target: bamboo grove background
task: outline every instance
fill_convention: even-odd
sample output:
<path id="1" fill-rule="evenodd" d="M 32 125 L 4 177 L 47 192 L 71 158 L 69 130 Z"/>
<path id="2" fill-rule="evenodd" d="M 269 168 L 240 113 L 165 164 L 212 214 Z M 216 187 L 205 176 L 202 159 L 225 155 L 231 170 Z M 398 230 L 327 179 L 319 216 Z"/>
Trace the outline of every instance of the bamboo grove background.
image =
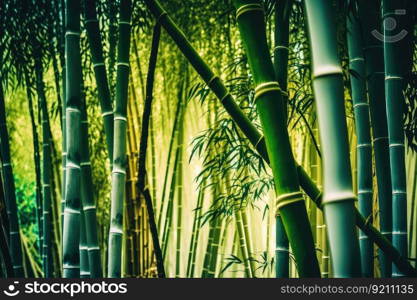
<path id="1" fill-rule="evenodd" d="M 341 1 L 307 0 L 213 1 L 93 0 L 1 0 L 0 23 L 0 144 L 1 148 L 0 233 L 0 275 L 6 277 L 391 277 L 416 275 L 417 244 L 417 91 L 416 6 L 414 1 L 375 0 Z M 371 35 L 374 29 L 386 40 L 400 32 L 399 27 L 408 33 L 397 43 L 382 42 Z M 393 16 L 397 28 L 385 20 Z"/>

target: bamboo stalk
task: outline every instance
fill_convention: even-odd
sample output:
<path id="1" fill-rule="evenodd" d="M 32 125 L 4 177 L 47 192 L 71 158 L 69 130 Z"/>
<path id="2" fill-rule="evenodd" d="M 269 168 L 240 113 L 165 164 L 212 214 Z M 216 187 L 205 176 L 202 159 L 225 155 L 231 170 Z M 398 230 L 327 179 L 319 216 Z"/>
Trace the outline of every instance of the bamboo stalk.
<path id="1" fill-rule="evenodd" d="M 287 114 L 288 92 L 287 88 L 288 68 L 289 44 L 289 22 L 291 11 L 292 0 L 275 0 L 275 32 L 274 65 L 274 69 L 277 80 L 283 92 L 282 94 L 285 116 L 286 121 L 287 119 Z M 282 221 L 282 217 L 278 214 L 276 218 L 276 245 L 275 253 L 276 273 L 276 277 L 289 277 L 289 241 Z"/>
<path id="2" fill-rule="evenodd" d="M 264 132 L 267 151 L 269 157 L 274 178 L 277 198 L 276 207 L 281 216 L 296 260 L 299 273 L 301 277 L 319 277 L 319 268 L 315 253 L 314 243 L 303 197 L 299 185 L 296 167 L 289 140 L 286 124 L 286 120 L 280 86 L 276 81 L 275 74 L 269 54 L 266 38 L 263 9 L 259 1 L 251 0 L 237 0 L 233 2 L 237 10 L 236 15 L 237 21 L 256 87 L 255 92 L 255 102 Z"/>
<path id="3" fill-rule="evenodd" d="M 110 162 L 112 165 L 113 161 L 113 114 L 112 101 L 103 54 L 102 41 L 96 9 L 96 0 L 85 0 L 85 25 L 90 48 L 91 57 L 94 68 L 94 71 L 98 94 L 106 137 L 107 148 Z"/>
<path id="4" fill-rule="evenodd" d="M 412 13 L 406 11 L 407 0 L 382 0 L 383 16 L 385 75 L 385 97 L 389 145 L 390 165 L 392 185 L 392 243 L 398 250 L 403 257 L 407 257 L 408 253 L 407 248 L 407 192 L 405 158 L 405 141 L 403 116 L 405 108 L 405 101 L 403 92 L 405 87 L 404 49 L 408 52 L 406 40 L 404 33 L 408 33 L 405 27 L 406 14 L 410 15 Z M 404 277 L 394 264 L 392 268 L 392 277 Z M 394 21 L 397 28 L 393 28 L 390 22 Z M 404 36 L 402 39 L 395 39 L 399 37 Z"/>
<path id="5" fill-rule="evenodd" d="M 80 255 L 79 251 L 80 229 L 80 169 L 80 142 L 79 137 L 81 122 L 81 114 L 80 110 L 81 100 L 81 83 L 82 79 L 80 47 L 80 0 L 67 0 L 65 9 L 66 31 L 65 37 L 66 59 L 66 98 L 65 96 L 66 120 L 65 124 L 66 130 L 65 138 L 66 142 L 65 187 L 65 203 L 63 229 L 63 278 L 78 278 L 80 275 Z"/>
<path id="6" fill-rule="evenodd" d="M 381 232 L 388 240 L 392 240 L 392 204 L 391 187 L 390 164 L 385 99 L 384 85 L 384 65 L 382 40 L 377 39 L 373 33 L 380 32 L 381 27 L 380 20 L 381 0 L 360 0 L 358 3 L 358 10 L 361 24 L 363 40 L 363 50 L 366 67 L 366 73 L 369 102 L 370 115 L 373 138 L 373 143 L 377 182 L 379 211 L 380 227 Z M 381 268 L 381 277 L 391 277 L 391 265 L 387 259 L 386 255 L 380 251 L 378 255 Z"/>
<path id="7" fill-rule="evenodd" d="M 351 82 L 352 96 L 355 118 L 355 124 L 357 140 L 357 145 L 356 149 L 357 153 L 358 177 L 357 179 L 358 185 L 358 193 L 359 211 L 365 218 L 369 218 L 369 223 L 372 223 L 373 186 L 372 161 L 372 151 L 370 127 L 369 112 L 369 105 L 367 100 L 366 87 L 365 61 L 363 53 L 363 48 L 360 27 L 357 17 L 351 12 L 347 18 L 347 35 L 350 69 L 353 73 L 350 77 Z M 361 255 L 362 277 L 373 277 L 373 271 L 374 267 L 373 260 L 373 244 L 365 234 L 360 230 L 359 238 Z"/>
<path id="8" fill-rule="evenodd" d="M 113 159 L 112 182 L 111 205 L 111 223 L 109 237 L 108 272 L 108 276 L 112 278 L 119 278 L 121 275 L 121 263 L 123 227 L 123 204 L 125 200 L 126 166 L 126 144 L 127 106 L 129 67 L 130 27 L 132 9 L 130 0 L 122 0 L 120 4 L 119 29 L 118 56 L 117 61 L 116 98 L 115 104 L 114 123 Z"/>
<path id="9" fill-rule="evenodd" d="M 45 89 L 43 79 L 43 68 L 41 60 L 40 62 L 41 56 L 38 56 L 35 60 L 37 93 L 39 98 L 39 106 L 41 110 L 42 130 L 42 189 L 43 199 L 42 203 L 43 229 L 42 259 L 43 263 L 42 265 L 45 278 L 50 278 L 52 274 L 53 263 L 52 259 L 51 242 L 51 198 L 52 194 L 51 187 L 51 172 L 52 168 L 51 155 L 50 132 L 50 127 L 47 104 L 46 101 Z"/>
<path id="10" fill-rule="evenodd" d="M 334 277 L 358 277 L 361 273 L 359 249 L 359 244 L 355 228 L 355 196 L 353 192 L 345 114 L 343 99 L 343 79 L 336 44 L 336 32 L 332 14 L 332 6 L 330 2 L 319 0 L 311 0 L 305 2 L 306 13 L 307 17 L 313 61 L 313 84 L 315 92 L 324 163 L 324 183 L 323 206 L 328 231 L 331 254 L 334 265 Z"/>
<path id="11" fill-rule="evenodd" d="M 82 223 L 85 228 L 85 245 L 87 249 L 88 258 L 87 262 L 89 263 L 88 269 L 90 278 L 99 278 L 103 276 L 101 262 L 101 253 L 98 241 L 96 209 L 93 192 L 93 187 L 92 172 L 90 158 L 90 153 L 88 141 L 89 139 L 88 128 L 87 109 L 85 101 L 85 97 L 84 96 L 81 105 L 81 114 L 80 137 L 80 151 L 81 183 L 81 191 L 82 215 L 84 224 Z"/>

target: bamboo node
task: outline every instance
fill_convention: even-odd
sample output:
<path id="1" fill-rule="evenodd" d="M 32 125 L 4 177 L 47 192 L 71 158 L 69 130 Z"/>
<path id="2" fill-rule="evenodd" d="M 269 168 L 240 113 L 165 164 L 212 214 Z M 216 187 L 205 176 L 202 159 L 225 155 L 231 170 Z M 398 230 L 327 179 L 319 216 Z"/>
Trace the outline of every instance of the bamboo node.
<path id="1" fill-rule="evenodd" d="M 210 87 L 211 87 L 211 84 L 217 79 L 218 79 L 220 78 L 216 75 L 215 75 L 207 82 L 207 86 Z"/>
<path id="2" fill-rule="evenodd" d="M 368 103 L 364 102 L 360 103 L 357 103 L 353 105 L 353 108 L 356 108 L 362 106 L 368 107 L 370 105 Z"/>
<path id="3" fill-rule="evenodd" d="M 284 194 L 277 197 L 276 202 L 276 210 L 278 210 L 284 206 L 286 206 L 293 203 L 299 202 L 303 202 L 304 200 L 303 195 L 301 192 L 297 191 L 298 192 L 288 193 Z"/>
<path id="4" fill-rule="evenodd" d="M 109 115 L 113 115 L 114 114 L 113 111 L 109 111 L 107 112 L 103 112 L 102 115 L 103 118 Z"/>
<path id="5" fill-rule="evenodd" d="M 130 27 L 131 23 L 132 22 L 126 21 L 119 21 L 118 24 L 121 25 L 129 25 Z"/>
<path id="6" fill-rule="evenodd" d="M 84 21 L 85 23 L 85 24 L 98 22 L 98 19 L 88 19 Z"/>
<path id="7" fill-rule="evenodd" d="M 275 251 L 278 252 L 289 252 L 289 248 L 285 247 L 276 247 Z"/>
<path id="8" fill-rule="evenodd" d="M 387 140 L 388 138 L 389 137 L 386 136 L 382 137 L 374 138 L 373 141 L 374 143 L 380 140 Z"/>
<path id="9" fill-rule="evenodd" d="M 279 50 L 280 49 L 289 51 L 289 47 L 280 45 L 275 47 L 274 46 L 274 51 Z"/>
<path id="10" fill-rule="evenodd" d="M 80 36 L 80 32 L 70 31 L 66 31 L 65 34 L 65 36 L 74 35 L 74 36 L 78 36 L 79 37 Z"/>
<path id="11" fill-rule="evenodd" d="M 337 192 L 324 194 L 322 202 L 322 206 L 323 205 L 330 203 L 338 202 L 343 201 L 349 201 L 353 202 L 357 201 L 357 197 L 350 191 L 340 191 L 342 192 Z"/>
<path id="12" fill-rule="evenodd" d="M 223 103 L 227 97 L 231 96 L 231 94 L 229 93 L 227 93 L 219 100 Z"/>
<path id="13" fill-rule="evenodd" d="M 402 143 L 392 143 L 388 146 L 391 148 L 392 147 L 404 147 L 406 146 Z"/>
<path id="14" fill-rule="evenodd" d="M 263 13 L 264 11 L 264 10 L 261 4 L 255 3 L 251 3 L 253 4 L 248 4 L 240 6 L 236 11 L 236 19 L 243 14 L 252 11 L 259 11 Z"/>
<path id="15" fill-rule="evenodd" d="M 385 80 L 403 80 L 404 78 L 400 76 L 396 76 L 388 75 L 385 77 Z"/>
<path id="16" fill-rule="evenodd" d="M 164 16 L 168 15 L 166 11 L 162 11 L 162 13 L 156 18 L 156 22 L 157 24 L 160 23 L 161 18 Z"/>
<path id="17" fill-rule="evenodd" d="M 341 66 L 331 65 L 325 65 L 317 68 L 315 68 L 313 76 L 314 79 L 321 77 L 333 75 L 340 75 L 344 73 L 340 67 Z"/>
<path id="18" fill-rule="evenodd" d="M 259 84 L 255 89 L 255 98 L 254 96 L 255 102 L 259 97 L 268 92 L 274 91 L 281 92 L 281 89 L 278 83 L 279 82 L 274 81 L 272 82 L 267 82 Z"/>
<path id="19" fill-rule="evenodd" d="M 117 67 L 122 66 L 126 66 L 124 67 L 130 68 L 130 67 L 129 63 L 121 62 L 120 62 L 116 63 L 116 65 Z"/>
<path id="20" fill-rule="evenodd" d="M 94 63 L 93 66 L 94 68 L 99 67 L 101 67 L 105 65 L 104 63 Z"/>
<path id="21" fill-rule="evenodd" d="M 358 61 L 363 61 L 361 62 L 365 61 L 365 59 L 361 57 L 357 57 L 349 60 L 350 63 Z"/>

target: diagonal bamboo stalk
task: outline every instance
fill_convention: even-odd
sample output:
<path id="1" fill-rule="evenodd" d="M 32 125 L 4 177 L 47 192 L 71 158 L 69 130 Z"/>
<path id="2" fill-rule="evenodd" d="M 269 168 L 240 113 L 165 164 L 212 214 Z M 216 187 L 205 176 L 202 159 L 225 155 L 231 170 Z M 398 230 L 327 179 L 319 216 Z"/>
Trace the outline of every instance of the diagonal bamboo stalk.
<path id="1" fill-rule="evenodd" d="M 160 33 L 161 29 L 160 24 L 157 23 L 154 28 L 150 58 L 149 63 L 149 67 L 146 88 L 146 95 L 142 123 L 142 127 L 137 171 L 138 175 L 137 190 L 144 195 L 148 216 L 149 225 L 156 259 L 158 275 L 160 279 L 166 277 L 163 262 L 163 258 L 160 245 L 152 200 L 148 185 L 145 185 L 146 175 L 146 156 L 148 140 L 149 126 L 152 106 L 155 68 L 156 68 L 157 56 L 160 38 Z"/>

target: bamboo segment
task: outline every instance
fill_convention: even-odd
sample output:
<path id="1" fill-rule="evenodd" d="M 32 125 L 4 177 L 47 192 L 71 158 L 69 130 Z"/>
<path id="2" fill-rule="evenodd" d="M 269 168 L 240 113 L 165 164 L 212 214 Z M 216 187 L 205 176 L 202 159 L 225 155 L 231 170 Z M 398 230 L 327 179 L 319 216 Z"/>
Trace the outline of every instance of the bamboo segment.
<path id="1" fill-rule="evenodd" d="M 287 120 L 287 112 L 288 92 L 287 88 L 289 45 L 289 23 L 292 1 L 293 0 L 275 0 L 275 37 L 274 60 L 274 69 L 277 80 L 281 88 L 284 106 L 285 120 Z M 276 269 L 276 277 L 281 277 L 285 278 L 289 277 L 289 242 L 283 225 L 281 216 L 277 214 L 276 223 L 276 249 L 275 253 Z"/>
<path id="2" fill-rule="evenodd" d="M 347 127 L 345 118 L 342 69 L 339 61 L 336 40 L 336 32 L 332 14 L 332 5 L 330 1 L 316 0 L 310 0 L 305 2 L 313 61 L 313 84 L 315 93 L 324 162 L 324 184 L 323 205 L 328 232 L 331 253 L 334 264 L 334 277 L 357 277 L 361 274 L 359 245 L 355 227 L 355 197 L 353 193 L 347 134 Z"/>
<path id="3" fill-rule="evenodd" d="M 358 142 L 357 143 L 358 187 L 358 192 L 359 212 L 372 223 L 373 180 L 372 175 L 372 151 L 369 114 L 369 107 L 367 99 L 366 88 L 365 60 L 363 54 L 363 50 L 360 26 L 356 16 L 351 13 L 347 18 L 347 35 L 350 69 L 353 74 L 350 76 L 352 92 L 352 97 L 355 116 L 356 133 Z M 359 237 L 361 255 L 362 277 L 373 277 L 373 271 L 374 267 L 373 262 L 373 244 L 361 230 Z"/>
<path id="4" fill-rule="evenodd" d="M 129 54 L 130 40 L 131 4 L 131 0 L 121 0 L 120 5 L 119 30 L 118 55 L 117 60 L 116 96 L 114 118 L 113 164 L 112 175 L 111 210 L 111 221 L 109 238 L 108 269 L 108 276 L 112 278 L 119 278 L 121 275 L 121 264 L 123 225 L 123 205 L 125 198 L 126 168 L 126 150 L 127 102 L 129 75 Z"/>
<path id="5" fill-rule="evenodd" d="M 405 81 L 404 77 L 406 73 L 404 61 L 408 63 L 406 58 L 404 58 L 404 49 L 408 52 L 407 38 L 403 35 L 408 33 L 405 24 L 406 18 L 410 16 L 411 12 L 406 10 L 407 0 L 383 0 L 382 5 L 383 9 L 384 39 L 385 81 L 386 108 L 389 143 L 390 165 L 392 185 L 392 243 L 403 257 L 408 257 L 407 244 L 407 191 L 405 157 L 405 141 L 403 116 L 405 108 L 405 101 L 404 97 Z M 392 277 L 400 277 L 404 276 L 394 265 L 392 268 Z M 396 25 L 393 29 L 392 21 Z"/>
<path id="6" fill-rule="evenodd" d="M 22 258 L 21 243 L 19 228 L 15 190 L 15 186 L 10 156 L 9 137 L 8 130 L 6 124 L 6 119 L 5 102 L 2 83 L 0 83 L 0 149 L 1 167 L 7 215 L 9 223 L 9 234 L 8 239 L 9 243 L 10 255 L 12 259 L 13 270 L 16 277 L 24 277 L 23 262 Z"/>
<path id="7" fill-rule="evenodd" d="M 92 62 L 94 67 L 94 71 L 98 94 L 98 96 L 100 103 L 106 137 L 107 147 L 111 165 L 113 162 L 113 113 L 112 102 L 103 54 L 102 41 L 96 9 L 96 0 L 85 0 L 85 25 L 90 48 Z"/>
<path id="8" fill-rule="evenodd" d="M 375 32 L 380 32 L 381 27 L 380 20 L 380 0 L 358 0 L 363 40 L 363 52 L 365 57 L 367 85 L 369 97 L 369 107 L 373 138 L 378 194 L 380 229 L 383 235 L 389 240 L 391 240 L 392 234 L 392 201 L 389 151 L 385 99 L 384 85 L 384 66 L 382 40 L 375 37 Z M 387 260 L 385 253 L 379 252 L 379 261 L 381 268 L 381 277 L 391 277 L 391 265 Z"/>
<path id="9" fill-rule="evenodd" d="M 42 157 L 43 155 L 42 166 L 42 223 L 43 228 L 42 231 L 43 235 L 42 254 L 42 265 L 45 279 L 52 277 L 51 275 L 53 266 L 51 246 L 51 217 L 52 213 L 51 208 L 51 199 L 52 195 L 51 184 L 51 175 L 52 165 L 50 137 L 50 128 L 48 112 L 46 100 L 45 89 L 43 79 L 43 71 L 42 64 L 39 57 L 35 62 L 36 70 L 36 83 L 39 100 L 39 105 L 41 109 L 42 129 Z"/>
<path id="10" fill-rule="evenodd" d="M 63 228 L 63 278 L 78 278 L 80 275 L 80 255 L 79 251 L 80 229 L 80 144 L 79 136 L 81 123 L 81 116 L 80 109 L 81 101 L 80 97 L 82 76 L 81 71 L 80 40 L 80 0 L 70 0 L 66 2 L 66 33 L 65 37 L 66 51 L 66 95 L 65 99 L 66 105 L 66 149 L 67 153 L 66 160 L 65 204 Z"/>
<path id="11" fill-rule="evenodd" d="M 88 141 L 88 129 L 87 110 L 84 97 L 83 96 L 84 103 L 81 104 L 81 116 L 80 139 L 80 156 L 81 178 L 81 199 L 83 215 L 82 215 L 84 224 L 82 223 L 85 228 L 85 245 L 87 248 L 88 259 L 87 261 L 89 264 L 88 268 L 89 276 L 93 278 L 99 278 L 103 276 L 101 262 L 100 258 L 101 256 L 98 240 L 96 210 L 96 206 L 93 195 L 93 185 L 92 174 Z"/>
<path id="12" fill-rule="evenodd" d="M 286 127 L 286 120 L 281 93 L 281 89 L 276 79 L 272 63 L 270 59 L 266 36 L 263 9 L 259 1 L 252 0 L 244 1 L 235 0 L 234 5 L 236 9 L 236 16 L 242 40 L 246 51 L 256 87 L 255 92 L 255 99 L 256 105 L 264 132 L 267 151 L 273 172 L 277 197 L 276 208 L 280 212 L 297 264 L 298 271 L 301 277 L 319 277 L 320 273 L 315 253 L 314 243 L 305 205 L 299 186 L 296 167 L 292 152 Z"/>
<path id="13" fill-rule="evenodd" d="M 289 242 L 287 237 L 285 233 L 285 229 L 280 215 L 277 215 L 276 220 L 276 247 L 275 252 L 276 274 L 276 278 L 289 278 Z"/>

